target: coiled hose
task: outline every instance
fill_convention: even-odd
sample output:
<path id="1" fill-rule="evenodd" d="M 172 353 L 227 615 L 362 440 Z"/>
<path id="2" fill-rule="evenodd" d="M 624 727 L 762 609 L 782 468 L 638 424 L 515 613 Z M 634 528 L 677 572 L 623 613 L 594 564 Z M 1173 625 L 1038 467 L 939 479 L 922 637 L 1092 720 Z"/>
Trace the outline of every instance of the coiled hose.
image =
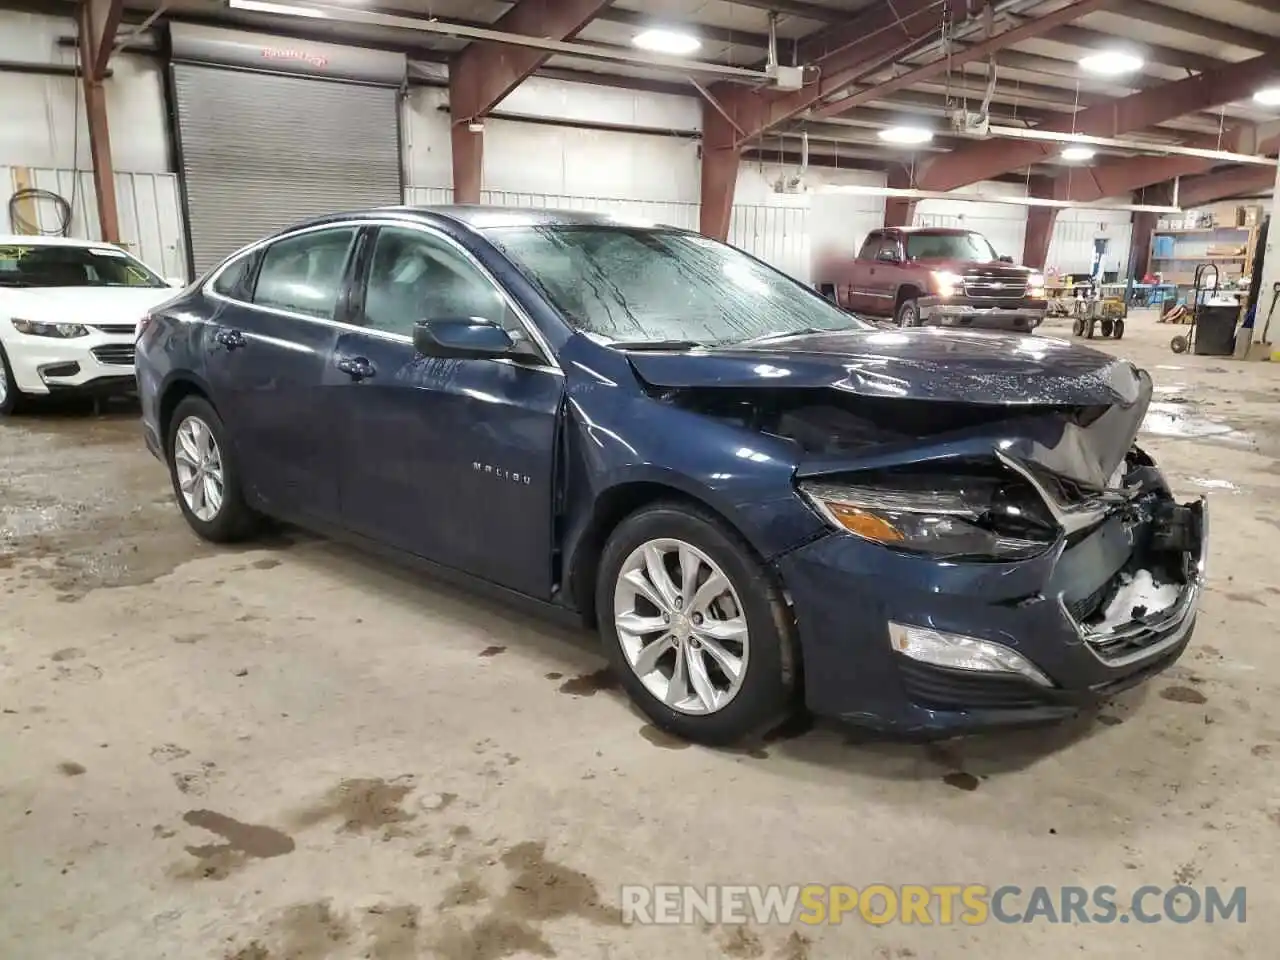
<path id="1" fill-rule="evenodd" d="M 9 211 L 10 221 L 16 232 L 28 235 L 67 236 L 71 226 L 73 211 L 72 204 L 59 194 L 39 188 L 26 188 L 14 192 L 9 201 Z M 57 216 L 57 227 L 51 230 L 42 228 L 39 223 L 29 222 L 21 211 L 28 202 L 35 203 L 47 202 L 53 205 Z"/>

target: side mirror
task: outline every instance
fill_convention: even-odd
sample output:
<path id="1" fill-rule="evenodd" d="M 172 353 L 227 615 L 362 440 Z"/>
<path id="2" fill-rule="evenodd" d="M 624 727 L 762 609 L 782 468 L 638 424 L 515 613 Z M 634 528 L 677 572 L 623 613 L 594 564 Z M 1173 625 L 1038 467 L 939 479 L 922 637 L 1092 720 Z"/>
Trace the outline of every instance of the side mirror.
<path id="1" fill-rule="evenodd" d="M 506 330 L 498 324 L 481 318 L 469 318 L 428 320 L 417 323 L 414 328 L 413 343 L 418 354 L 429 357 L 464 359 L 487 359 L 510 355 L 516 352 L 516 344 Z"/>
<path id="2" fill-rule="evenodd" d="M 1014 260 L 1012 256 L 1006 255 L 1001 255 L 997 258 L 999 262 L 1013 264 Z"/>
<path id="3" fill-rule="evenodd" d="M 900 262 L 900 259 L 896 252 L 887 250 L 882 250 L 877 253 L 876 260 L 883 262 L 896 263 Z"/>

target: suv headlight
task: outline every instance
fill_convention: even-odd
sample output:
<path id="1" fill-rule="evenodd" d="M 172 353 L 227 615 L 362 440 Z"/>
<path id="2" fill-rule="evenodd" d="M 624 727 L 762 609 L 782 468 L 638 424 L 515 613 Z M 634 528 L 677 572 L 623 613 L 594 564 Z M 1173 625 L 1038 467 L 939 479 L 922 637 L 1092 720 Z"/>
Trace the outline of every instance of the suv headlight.
<path id="1" fill-rule="evenodd" d="M 1046 291 L 1046 283 L 1044 275 L 1039 273 L 1034 273 L 1028 276 L 1027 285 L 1027 297 L 1035 299 L 1041 299 L 1045 297 Z"/>
<path id="2" fill-rule="evenodd" d="M 13 318 L 11 322 L 15 329 L 20 333 L 32 336 L 68 339 L 86 336 L 90 333 L 85 326 L 75 323 L 53 323 Z"/>
<path id="3" fill-rule="evenodd" d="M 829 480 L 801 482 L 800 491 L 833 527 L 896 550 L 958 560 L 1012 561 L 1037 556 L 1058 540 L 1058 531 L 1042 500 L 1025 480 L 995 467 L 966 468 L 952 463 L 942 470 L 882 471 Z"/>

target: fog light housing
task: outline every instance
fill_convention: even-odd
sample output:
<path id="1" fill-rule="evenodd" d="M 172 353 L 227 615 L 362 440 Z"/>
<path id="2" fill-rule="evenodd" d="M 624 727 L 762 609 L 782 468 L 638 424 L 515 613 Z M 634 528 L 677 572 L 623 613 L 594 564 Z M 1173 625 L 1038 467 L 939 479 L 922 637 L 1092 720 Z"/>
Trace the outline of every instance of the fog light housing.
<path id="1" fill-rule="evenodd" d="M 912 626 L 889 621 L 890 643 L 895 651 L 917 661 L 948 669 L 999 674 L 1017 674 L 1041 686 L 1053 687 L 1052 681 L 1025 657 L 1008 647 L 994 642 L 924 627 Z"/>

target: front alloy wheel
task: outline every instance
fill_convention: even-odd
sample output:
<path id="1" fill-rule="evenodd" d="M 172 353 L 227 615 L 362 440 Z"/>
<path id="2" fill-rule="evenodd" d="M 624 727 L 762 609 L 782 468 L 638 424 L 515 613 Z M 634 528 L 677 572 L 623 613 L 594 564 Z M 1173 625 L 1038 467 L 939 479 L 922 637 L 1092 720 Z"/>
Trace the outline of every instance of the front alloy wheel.
<path id="1" fill-rule="evenodd" d="M 17 411 L 22 395 L 18 389 L 10 367 L 7 356 L 2 346 L 0 346 L 0 416 L 8 415 Z"/>
<path id="2" fill-rule="evenodd" d="M 178 426 L 173 457 L 180 493 L 189 511 L 203 523 L 213 523 L 224 503 L 225 488 L 222 453 L 208 425 L 195 416 L 189 416 Z"/>
<path id="3" fill-rule="evenodd" d="M 801 678 L 794 617 L 775 574 L 728 522 L 697 505 L 684 502 L 660 502 L 641 508 L 621 522 L 611 534 L 598 563 L 595 608 L 606 657 L 630 697 L 657 727 L 690 740 L 717 746 L 763 735 L 786 720 L 795 707 Z"/>
<path id="4" fill-rule="evenodd" d="M 750 634 L 738 594 L 720 567 L 693 545 L 677 539 L 657 539 L 635 548 L 624 562 L 615 583 L 614 620 L 619 642 L 629 667 L 653 696 L 675 712 L 691 715 L 712 714 L 726 707 L 740 692 L 750 656 Z"/>

